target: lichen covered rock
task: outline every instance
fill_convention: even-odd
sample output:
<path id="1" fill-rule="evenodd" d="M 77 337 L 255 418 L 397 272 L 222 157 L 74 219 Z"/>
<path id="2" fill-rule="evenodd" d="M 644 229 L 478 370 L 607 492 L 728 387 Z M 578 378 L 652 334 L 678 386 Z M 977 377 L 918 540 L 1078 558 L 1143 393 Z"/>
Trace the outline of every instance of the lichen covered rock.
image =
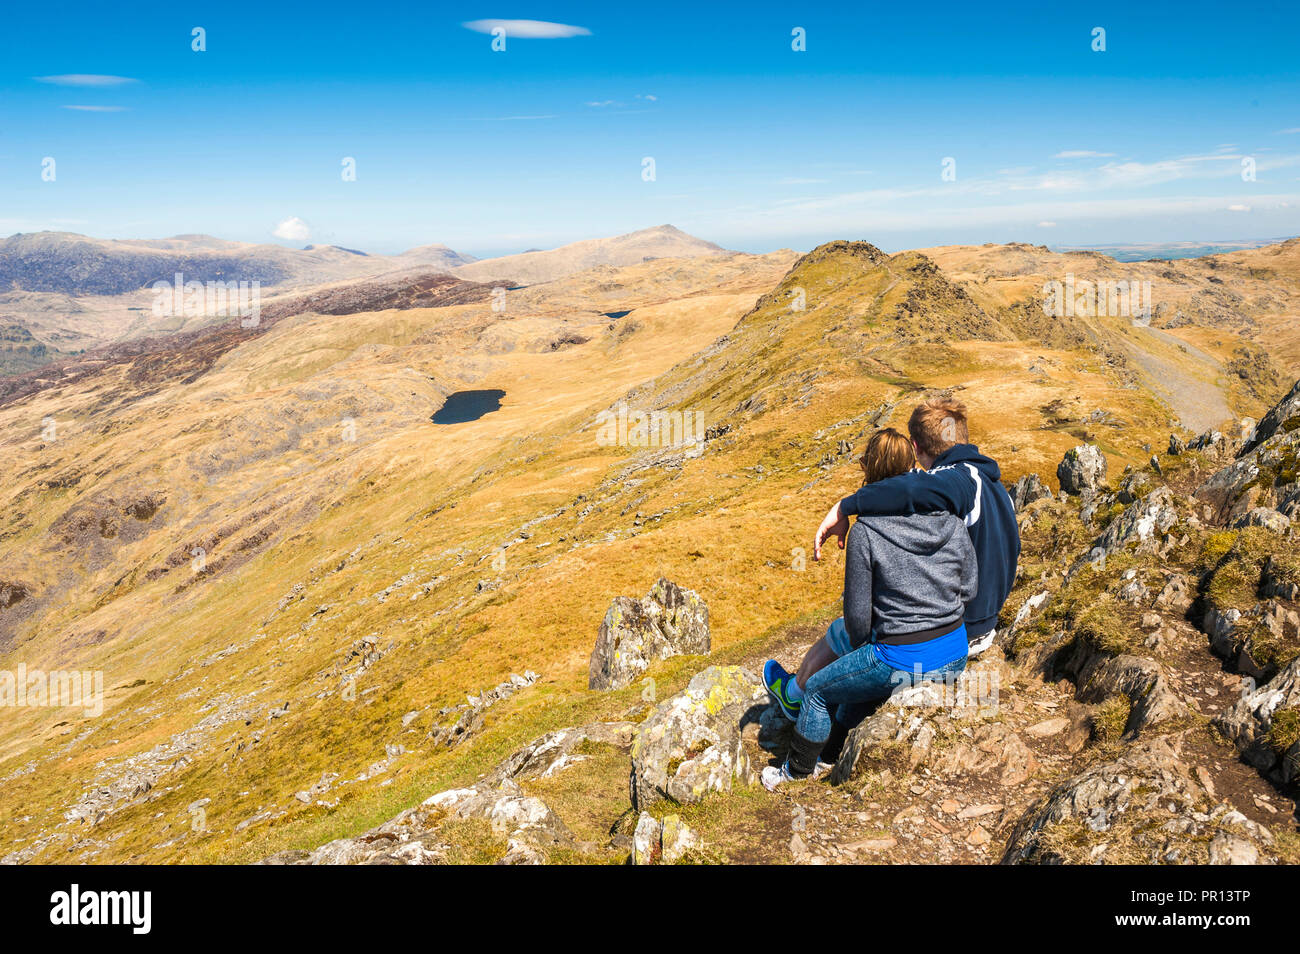
<path id="1" fill-rule="evenodd" d="M 1105 456 L 1097 446 L 1092 444 L 1082 444 L 1068 451 L 1056 469 L 1061 488 L 1065 493 L 1076 496 L 1090 491 L 1095 492 L 1103 486 L 1106 477 L 1107 463 Z"/>
<path id="2" fill-rule="evenodd" d="M 737 783 L 748 785 L 756 778 L 741 735 L 746 723 L 757 721 L 770 702 L 760 677 L 742 668 L 714 666 L 697 674 L 683 691 L 660 703 L 637 729 L 633 739 L 630 790 L 633 807 L 639 810 L 664 797 L 680 803 L 698 802 L 710 791 L 728 791 Z"/>
<path id="3" fill-rule="evenodd" d="M 711 645 L 708 607 L 698 593 L 685 589 L 661 577 L 645 598 L 616 597 L 612 602 L 601 625 L 589 666 L 589 688 L 599 690 L 623 688 L 635 682 L 647 669 L 652 661 L 682 654 L 708 654 Z"/>

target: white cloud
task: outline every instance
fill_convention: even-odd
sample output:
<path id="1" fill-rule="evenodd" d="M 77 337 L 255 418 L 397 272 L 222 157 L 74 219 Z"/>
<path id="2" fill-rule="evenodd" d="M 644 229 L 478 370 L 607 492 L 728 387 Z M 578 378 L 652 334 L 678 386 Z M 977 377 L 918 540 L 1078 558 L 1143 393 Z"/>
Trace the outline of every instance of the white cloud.
<path id="1" fill-rule="evenodd" d="M 140 82 L 133 78 L 112 75 L 92 74 L 60 74 L 54 75 L 34 77 L 37 82 L 61 86 L 88 87 L 108 87 Z"/>
<path id="2" fill-rule="evenodd" d="M 1293 127 L 1284 129 L 1277 131 L 1281 134 L 1296 134 L 1300 133 L 1300 127 Z"/>
<path id="3" fill-rule="evenodd" d="M 301 218 L 294 216 L 284 220 L 277 225 L 273 231 L 273 235 L 278 238 L 291 241 L 305 241 L 311 237 L 311 229 Z"/>
<path id="4" fill-rule="evenodd" d="M 1037 223 L 1038 227 L 1045 228 L 1051 228 L 1056 227 L 1057 223 L 1053 221 L 1041 221 Z"/>
<path id="5" fill-rule="evenodd" d="M 111 105 L 63 105 L 61 108 L 70 110 L 96 112 L 116 112 L 125 111 L 127 107 Z"/>
<path id="6" fill-rule="evenodd" d="M 1251 211 L 1250 206 L 1239 204 L 1232 204 L 1227 207 L 1228 211 L 1237 212 L 1247 212 Z"/>
<path id="7" fill-rule="evenodd" d="M 1087 150 L 1064 150 L 1054 155 L 1053 158 L 1063 159 L 1078 158 L 1105 158 L 1117 155 L 1111 152 L 1102 152 Z"/>
<path id="8" fill-rule="evenodd" d="M 478 33 L 491 34 L 496 28 L 504 29 L 507 38 L 546 39 L 566 38 L 591 35 L 591 31 L 584 27 L 546 21 L 526 20 L 484 19 L 462 23 L 463 27 Z"/>

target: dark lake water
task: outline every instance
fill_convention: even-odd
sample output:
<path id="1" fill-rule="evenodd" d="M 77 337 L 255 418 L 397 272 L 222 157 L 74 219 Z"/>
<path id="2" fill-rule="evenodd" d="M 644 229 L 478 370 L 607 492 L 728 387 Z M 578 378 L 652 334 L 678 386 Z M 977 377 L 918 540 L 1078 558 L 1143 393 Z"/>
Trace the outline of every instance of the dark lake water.
<path id="1" fill-rule="evenodd" d="M 498 389 L 457 391 L 449 395 L 444 404 L 431 418 L 435 424 L 455 424 L 473 421 L 500 408 L 505 391 Z"/>

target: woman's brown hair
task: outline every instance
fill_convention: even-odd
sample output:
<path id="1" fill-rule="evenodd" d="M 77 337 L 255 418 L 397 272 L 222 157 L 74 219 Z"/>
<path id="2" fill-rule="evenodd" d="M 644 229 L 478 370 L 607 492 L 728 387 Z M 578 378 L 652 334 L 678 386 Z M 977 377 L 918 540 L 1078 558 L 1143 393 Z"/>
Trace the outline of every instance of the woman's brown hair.
<path id="1" fill-rule="evenodd" d="M 859 461 L 864 473 L 864 485 L 909 472 L 917 464 L 912 441 L 893 428 L 885 428 L 875 432 L 869 440 L 865 451 Z"/>

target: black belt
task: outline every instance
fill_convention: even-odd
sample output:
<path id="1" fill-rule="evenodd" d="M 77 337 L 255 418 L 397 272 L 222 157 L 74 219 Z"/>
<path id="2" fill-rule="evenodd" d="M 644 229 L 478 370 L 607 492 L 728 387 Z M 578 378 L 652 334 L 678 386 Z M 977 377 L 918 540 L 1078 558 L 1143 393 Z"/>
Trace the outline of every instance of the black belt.
<path id="1" fill-rule="evenodd" d="M 958 618 L 955 622 L 927 630 L 876 637 L 874 633 L 872 642 L 880 644 L 893 645 L 909 645 L 923 643 L 953 633 L 964 624 L 963 619 Z"/>

